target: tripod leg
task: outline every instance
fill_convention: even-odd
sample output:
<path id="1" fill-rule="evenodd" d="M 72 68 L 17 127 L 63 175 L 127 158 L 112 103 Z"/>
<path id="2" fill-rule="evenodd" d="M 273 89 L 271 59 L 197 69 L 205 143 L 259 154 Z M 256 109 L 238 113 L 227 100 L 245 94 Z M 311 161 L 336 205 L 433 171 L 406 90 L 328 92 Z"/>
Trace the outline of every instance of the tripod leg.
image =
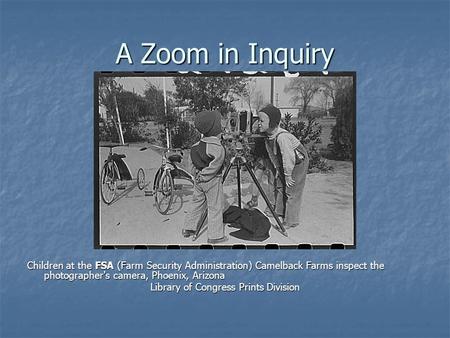
<path id="1" fill-rule="evenodd" d="M 262 188 L 253 171 L 248 164 L 248 163 L 244 162 L 245 167 L 246 167 L 252 178 L 263 198 L 270 210 L 278 225 L 280 232 L 285 236 L 287 236 L 287 233 L 274 209 L 267 196 Z"/>
<path id="2" fill-rule="evenodd" d="M 224 183 L 228 175 L 230 170 L 231 170 L 231 168 L 234 163 L 234 158 L 233 158 L 228 165 L 224 173 L 222 183 Z"/>
<path id="3" fill-rule="evenodd" d="M 207 217 L 207 208 L 203 213 L 198 224 L 197 223 L 197 228 L 195 233 L 192 238 L 192 241 L 195 241 L 198 237 L 203 227 Z"/>
<path id="4" fill-rule="evenodd" d="M 241 168 L 240 161 L 238 161 L 237 164 L 237 178 L 238 196 L 238 205 L 240 209 L 241 207 L 241 185 L 240 168 Z"/>
<path id="5" fill-rule="evenodd" d="M 192 238 L 192 241 L 195 241 L 198 237 L 203 227 L 207 217 L 207 210 L 205 210 L 205 211 L 202 215 L 197 227 L 196 231 Z M 222 184 L 226 179 L 234 162 L 234 159 L 232 159 L 227 167 L 225 171 L 222 180 Z"/>

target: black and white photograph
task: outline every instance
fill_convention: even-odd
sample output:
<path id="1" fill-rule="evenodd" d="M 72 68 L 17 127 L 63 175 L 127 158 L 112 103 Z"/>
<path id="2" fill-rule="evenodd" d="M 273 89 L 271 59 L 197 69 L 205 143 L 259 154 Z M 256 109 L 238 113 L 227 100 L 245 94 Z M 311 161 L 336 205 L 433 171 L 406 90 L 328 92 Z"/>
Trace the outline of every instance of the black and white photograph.
<path id="1" fill-rule="evenodd" d="M 356 246 L 355 198 L 356 76 L 355 72 L 305 73 L 263 72 L 206 72 L 170 73 L 95 72 L 94 77 L 94 207 L 95 211 L 94 244 L 96 248 L 122 247 L 139 248 L 182 248 L 211 247 L 234 248 L 313 248 L 317 247 L 352 248 Z"/>

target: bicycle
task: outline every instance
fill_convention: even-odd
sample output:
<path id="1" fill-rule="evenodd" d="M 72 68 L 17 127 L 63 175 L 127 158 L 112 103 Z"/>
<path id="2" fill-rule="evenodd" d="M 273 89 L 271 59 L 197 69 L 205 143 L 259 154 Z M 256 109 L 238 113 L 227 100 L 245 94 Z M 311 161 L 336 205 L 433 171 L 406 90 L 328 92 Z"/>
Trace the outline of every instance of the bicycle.
<path id="1" fill-rule="evenodd" d="M 156 172 L 153 185 L 153 193 L 157 210 L 162 214 L 167 214 L 173 204 L 174 192 L 176 190 L 174 182 L 175 179 L 181 179 L 186 180 L 194 184 L 194 177 L 190 173 L 180 166 L 183 156 L 183 149 L 179 148 L 169 148 L 152 145 L 150 145 L 151 148 L 155 148 L 163 151 L 162 156 L 161 165 Z M 145 147 L 140 150 L 143 151 L 149 148 Z M 177 153 L 169 155 L 172 151 Z"/>
<path id="2" fill-rule="evenodd" d="M 109 154 L 103 165 L 100 176 L 101 188 L 101 198 L 105 204 L 110 205 L 114 200 L 116 196 L 118 188 L 118 181 L 132 180 L 131 174 L 129 168 L 123 160 L 126 156 L 125 154 L 121 154 L 113 153 L 113 148 L 120 146 L 125 146 L 128 144 L 105 144 L 99 146 L 109 148 Z M 136 179 L 138 188 L 141 190 L 145 188 L 145 174 L 143 169 L 139 168 Z"/>

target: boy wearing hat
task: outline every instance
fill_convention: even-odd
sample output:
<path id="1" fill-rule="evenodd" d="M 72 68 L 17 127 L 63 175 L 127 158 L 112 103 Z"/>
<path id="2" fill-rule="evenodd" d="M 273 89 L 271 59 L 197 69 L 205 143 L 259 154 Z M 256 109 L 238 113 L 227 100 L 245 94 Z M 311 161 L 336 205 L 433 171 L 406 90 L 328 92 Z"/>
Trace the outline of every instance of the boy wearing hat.
<path id="1" fill-rule="evenodd" d="M 295 136 L 279 126 L 281 118 L 281 110 L 270 104 L 260 110 L 258 114 L 260 126 L 260 131 L 266 133 L 268 137 L 265 141 L 266 150 L 272 163 L 276 169 L 275 187 L 276 192 L 275 201 L 275 212 L 280 216 L 284 218 L 283 224 L 286 229 L 295 227 L 300 224 L 300 208 L 309 162 L 308 154 L 305 148 Z"/>
<path id="2" fill-rule="evenodd" d="M 195 127 L 203 135 L 200 141 L 193 145 L 191 149 L 191 159 L 194 169 L 194 173 L 195 179 L 191 210 L 185 219 L 182 235 L 185 237 L 189 237 L 195 234 L 197 226 L 205 209 L 207 208 L 208 222 L 208 243 L 214 244 L 226 241 L 227 237 L 224 234 L 223 214 L 222 210 L 223 204 L 223 195 L 222 172 L 225 156 L 225 150 L 220 141 L 220 135 L 222 130 L 221 123 L 221 114 L 217 111 L 202 111 L 195 116 Z"/>

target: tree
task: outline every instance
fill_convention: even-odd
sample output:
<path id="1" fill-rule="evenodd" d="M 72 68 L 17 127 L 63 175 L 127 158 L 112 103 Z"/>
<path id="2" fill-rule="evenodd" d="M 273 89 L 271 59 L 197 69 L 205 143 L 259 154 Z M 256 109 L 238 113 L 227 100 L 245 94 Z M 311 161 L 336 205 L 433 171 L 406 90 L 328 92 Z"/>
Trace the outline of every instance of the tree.
<path id="1" fill-rule="evenodd" d="M 255 92 L 252 102 L 256 112 L 259 112 L 265 103 L 265 101 L 263 93 L 259 90 L 260 91 Z"/>
<path id="2" fill-rule="evenodd" d="M 321 90 L 323 94 L 326 98 L 331 100 L 331 106 L 334 107 L 338 93 L 346 87 L 352 84 L 352 77 L 328 77 L 328 76 L 320 79 Z"/>
<path id="3" fill-rule="evenodd" d="M 104 106 L 105 106 L 107 110 L 107 114 L 110 115 L 115 111 L 115 105 L 114 96 L 115 96 L 123 91 L 123 86 L 118 83 L 115 78 L 109 77 L 99 77 L 99 103 Z"/>
<path id="4" fill-rule="evenodd" d="M 164 91 L 155 86 L 154 84 L 147 80 L 146 88 L 144 92 L 144 96 L 147 103 L 148 114 L 155 123 L 161 126 L 165 126 L 159 132 L 158 140 L 162 144 L 166 145 L 166 127 L 170 134 L 173 147 L 187 146 L 183 144 L 183 139 L 187 137 L 189 133 L 185 131 L 189 128 L 180 121 L 180 117 L 175 108 L 174 95 L 171 91 L 166 91 L 166 100 L 164 100 Z M 181 132 L 180 133 L 180 125 L 181 126 Z"/>
<path id="5" fill-rule="evenodd" d="M 121 120 L 123 122 L 136 122 L 141 120 L 145 120 L 149 118 L 148 113 L 149 115 L 148 105 L 147 101 L 141 96 L 132 92 L 126 91 L 122 91 L 117 94 L 116 97 Z"/>
<path id="6" fill-rule="evenodd" d="M 180 102 L 187 103 L 193 111 L 210 110 L 218 109 L 216 110 L 228 109 L 230 105 L 234 100 L 234 96 L 237 96 L 245 90 L 246 79 L 242 77 L 175 77 L 174 82 L 176 89 L 175 98 Z"/>
<path id="7" fill-rule="evenodd" d="M 240 94 L 240 95 L 248 105 L 250 113 L 254 113 L 259 111 L 262 107 L 264 104 L 264 96 L 261 90 L 257 90 L 257 86 L 256 79 L 246 80 L 246 84 L 243 90 Z"/>
<path id="8" fill-rule="evenodd" d="M 155 121 L 159 123 L 164 119 L 165 112 L 164 103 L 164 94 L 162 90 L 157 88 L 156 86 L 149 82 L 147 82 L 145 91 L 144 92 L 144 97 L 147 102 L 148 116 Z M 170 107 L 170 100 L 168 100 L 168 104 Z"/>
<path id="9" fill-rule="evenodd" d="M 284 89 L 285 93 L 289 93 L 293 94 L 291 99 L 291 103 L 295 105 L 300 102 L 302 107 L 300 111 L 301 115 L 306 115 L 308 105 L 311 101 L 314 96 L 319 89 L 321 84 L 317 77 L 297 77 L 291 79 Z"/>
<path id="10" fill-rule="evenodd" d="M 332 149 L 334 154 L 337 159 L 348 160 L 353 160 L 354 138 L 353 130 L 355 111 L 355 99 L 352 86 L 345 86 L 336 93 L 335 105 L 333 109 L 336 116 L 336 125 L 332 128 L 331 139 L 333 143 Z"/>
<path id="11" fill-rule="evenodd" d="M 117 104 L 123 131 L 124 139 L 128 142 L 144 141 L 149 140 L 149 134 L 145 129 L 145 123 L 141 123 L 141 122 L 150 120 L 148 105 L 147 101 L 141 96 L 133 92 L 123 91 L 116 94 Z"/>
<path id="12" fill-rule="evenodd" d="M 109 77 L 99 77 L 99 103 L 106 108 L 106 114 L 107 118 L 99 125 L 100 137 L 101 141 L 120 141 L 119 133 L 120 134 L 115 108 L 116 110 L 116 96 L 123 91 L 123 86 L 118 83 L 115 78 Z"/>
<path id="13" fill-rule="evenodd" d="M 254 79 L 247 79 L 245 85 L 243 89 L 239 94 L 240 97 L 247 103 L 250 113 L 252 113 L 252 103 L 253 99 L 256 89 L 256 80 Z"/>
<path id="14" fill-rule="evenodd" d="M 328 91 L 327 88 L 323 87 L 320 87 L 317 93 L 316 97 L 316 101 L 320 106 L 323 110 L 325 112 L 328 114 L 329 112 L 330 104 L 332 108 L 333 103 L 332 99 L 331 99 Z"/>

